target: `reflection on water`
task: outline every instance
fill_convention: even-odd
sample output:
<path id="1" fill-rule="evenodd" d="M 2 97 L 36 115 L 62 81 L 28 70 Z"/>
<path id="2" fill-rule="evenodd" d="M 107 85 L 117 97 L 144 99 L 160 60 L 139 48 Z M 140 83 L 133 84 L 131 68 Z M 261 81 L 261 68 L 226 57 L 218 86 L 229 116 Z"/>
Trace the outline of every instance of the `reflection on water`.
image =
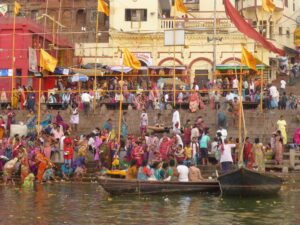
<path id="1" fill-rule="evenodd" d="M 52 185 L 37 185 L 32 189 L 26 189 L 18 187 L 10 187 L 0 186 L 0 224 L 39 224 L 41 225 L 50 224 L 141 224 L 145 225 L 152 224 L 239 224 L 300 224 L 300 190 L 285 190 L 281 192 L 279 196 L 271 198 L 253 198 L 249 199 L 231 198 L 222 198 L 218 196 L 205 194 L 160 196 L 108 196 L 98 185 L 92 184 L 54 184 Z"/>

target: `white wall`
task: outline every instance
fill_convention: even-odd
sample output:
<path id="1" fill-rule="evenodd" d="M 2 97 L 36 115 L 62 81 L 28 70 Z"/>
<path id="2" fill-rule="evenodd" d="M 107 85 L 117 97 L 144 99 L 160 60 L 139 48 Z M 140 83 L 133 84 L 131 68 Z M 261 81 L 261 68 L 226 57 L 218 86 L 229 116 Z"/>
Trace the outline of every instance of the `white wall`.
<path id="1" fill-rule="evenodd" d="M 158 0 L 110 0 L 110 9 L 111 13 L 110 20 L 110 28 L 120 31 L 121 29 L 125 32 L 136 31 L 140 30 L 149 31 L 156 31 L 158 26 L 158 16 L 159 10 Z M 125 21 L 125 9 L 147 9 L 147 21 L 135 22 Z M 119 16 L 112 16 L 117 15 Z"/>

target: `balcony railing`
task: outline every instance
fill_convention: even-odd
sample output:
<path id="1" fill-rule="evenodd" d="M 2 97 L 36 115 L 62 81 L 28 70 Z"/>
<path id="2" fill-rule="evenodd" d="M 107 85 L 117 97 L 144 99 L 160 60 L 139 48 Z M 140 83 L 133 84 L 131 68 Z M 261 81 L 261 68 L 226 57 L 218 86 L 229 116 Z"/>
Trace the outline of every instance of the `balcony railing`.
<path id="1" fill-rule="evenodd" d="M 171 18 L 167 18 L 165 19 L 161 19 L 160 22 L 160 28 L 162 31 L 166 30 L 170 30 L 174 29 L 176 24 L 176 29 L 195 30 L 202 31 L 200 30 L 206 31 L 213 30 L 214 26 L 214 20 L 212 19 L 208 19 L 204 18 L 196 19 L 187 18 L 185 19 L 177 19 L 175 20 Z M 217 22 L 216 26 L 218 31 L 229 31 L 227 30 L 233 31 L 233 29 L 235 29 L 234 25 L 227 19 L 217 19 Z"/>

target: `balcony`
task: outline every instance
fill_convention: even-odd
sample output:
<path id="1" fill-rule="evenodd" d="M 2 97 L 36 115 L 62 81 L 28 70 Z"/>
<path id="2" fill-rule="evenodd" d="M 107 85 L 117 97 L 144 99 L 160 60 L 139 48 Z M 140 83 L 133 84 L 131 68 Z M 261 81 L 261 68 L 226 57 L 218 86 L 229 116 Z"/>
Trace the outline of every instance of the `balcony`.
<path id="1" fill-rule="evenodd" d="M 236 3 L 236 6 L 239 11 L 243 10 L 247 10 L 250 9 L 254 10 L 258 7 L 261 7 L 262 5 L 262 0 L 241 0 Z M 282 0 L 273 0 L 273 1 L 276 6 L 275 13 L 276 11 L 278 12 L 283 10 L 284 8 L 284 4 Z"/>
<path id="2" fill-rule="evenodd" d="M 167 30 L 171 30 L 175 28 L 175 23 L 176 25 L 176 29 L 184 29 L 187 31 L 208 32 L 208 33 L 213 31 L 214 26 L 214 22 L 213 18 L 200 18 L 194 19 L 196 18 L 177 19 L 175 20 L 171 18 L 167 18 L 165 19 L 161 19 L 160 22 L 160 30 L 162 31 Z M 220 33 L 228 33 L 229 29 L 232 33 L 233 29 L 236 29 L 229 19 L 217 19 L 217 31 Z"/>

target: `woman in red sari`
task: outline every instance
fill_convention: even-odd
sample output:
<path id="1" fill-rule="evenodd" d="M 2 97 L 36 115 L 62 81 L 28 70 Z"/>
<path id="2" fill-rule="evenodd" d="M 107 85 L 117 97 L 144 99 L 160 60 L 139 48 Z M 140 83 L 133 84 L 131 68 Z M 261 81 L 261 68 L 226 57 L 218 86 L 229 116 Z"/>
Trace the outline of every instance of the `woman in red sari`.
<path id="1" fill-rule="evenodd" d="M 2 141 L 3 137 L 5 134 L 5 122 L 2 116 L 0 116 L 0 141 Z"/>
<path id="2" fill-rule="evenodd" d="M 21 110 L 25 109 L 26 103 L 26 98 L 27 100 L 25 92 L 27 91 L 25 86 L 24 85 L 21 89 L 20 87 L 20 108 Z"/>
<path id="3" fill-rule="evenodd" d="M 29 175 L 30 171 L 29 165 L 29 161 L 27 155 L 28 154 L 24 155 L 23 156 L 21 160 L 21 183 L 23 183 L 25 178 Z"/>
<path id="4" fill-rule="evenodd" d="M 137 161 L 137 165 L 139 168 L 142 164 L 144 152 L 144 148 L 143 145 L 139 145 L 138 143 L 135 143 L 133 149 L 131 153 L 131 158 Z"/>

